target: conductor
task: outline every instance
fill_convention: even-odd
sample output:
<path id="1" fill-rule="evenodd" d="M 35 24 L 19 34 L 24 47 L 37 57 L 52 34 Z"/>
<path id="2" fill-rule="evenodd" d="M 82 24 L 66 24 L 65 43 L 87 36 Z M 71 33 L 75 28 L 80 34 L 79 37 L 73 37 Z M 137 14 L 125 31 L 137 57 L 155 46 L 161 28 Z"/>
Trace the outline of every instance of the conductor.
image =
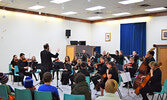
<path id="1" fill-rule="evenodd" d="M 50 71 L 52 68 L 53 63 L 52 65 L 52 59 L 50 58 L 54 57 L 52 58 L 57 58 L 59 54 L 57 53 L 61 50 L 57 49 L 57 51 L 55 55 L 50 52 L 49 49 L 49 44 L 47 43 L 43 46 L 44 48 L 44 50 L 40 52 L 41 62 L 41 66 L 42 64 L 41 69 L 40 80 L 42 80 L 44 72 L 45 73 L 46 72 L 50 72 Z"/>

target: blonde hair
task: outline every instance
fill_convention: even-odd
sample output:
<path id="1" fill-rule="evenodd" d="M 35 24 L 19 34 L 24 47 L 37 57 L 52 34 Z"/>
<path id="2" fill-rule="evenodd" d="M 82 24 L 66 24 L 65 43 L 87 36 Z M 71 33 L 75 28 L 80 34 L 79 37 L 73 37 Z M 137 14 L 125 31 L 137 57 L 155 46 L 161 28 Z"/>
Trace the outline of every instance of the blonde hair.
<path id="1" fill-rule="evenodd" d="M 105 91 L 109 93 L 115 93 L 117 91 L 118 87 L 118 83 L 113 79 L 108 79 L 105 84 Z"/>
<path id="2" fill-rule="evenodd" d="M 153 62 L 152 60 L 149 64 L 150 67 L 154 66 L 155 64 L 154 60 Z"/>

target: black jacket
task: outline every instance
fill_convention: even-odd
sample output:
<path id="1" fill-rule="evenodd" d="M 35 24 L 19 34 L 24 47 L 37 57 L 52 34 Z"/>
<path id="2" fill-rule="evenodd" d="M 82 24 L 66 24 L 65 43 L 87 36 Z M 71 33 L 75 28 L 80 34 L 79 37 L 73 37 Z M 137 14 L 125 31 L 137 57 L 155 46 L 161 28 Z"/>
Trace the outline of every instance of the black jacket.
<path id="1" fill-rule="evenodd" d="M 161 82 L 161 76 L 162 74 L 160 69 L 158 67 L 153 73 L 153 75 L 149 81 L 149 85 L 152 87 L 157 88 L 155 89 L 160 89 L 160 91 L 162 87 Z"/>
<path id="2" fill-rule="evenodd" d="M 54 57 L 52 58 L 57 58 L 59 54 L 57 52 L 55 55 L 48 51 L 44 50 L 43 51 L 42 50 L 40 54 L 41 60 L 42 69 L 46 70 L 50 70 L 52 67 L 52 59 L 50 58 Z"/>
<path id="3" fill-rule="evenodd" d="M 99 74 L 102 75 L 106 74 L 107 69 L 108 69 L 105 63 L 103 63 L 99 65 L 97 69 Z"/>
<path id="4" fill-rule="evenodd" d="M 28 66 L 28 62 L 26 62 L 28 61 L 24 62 L 21 60 L 19 60 L 17 64 L 18 64 L 19 72 L 23 73 L 28 69 L 24 69 L 24 67 Z"/>
<path id="5" fill-rule="evenodd" d="M 80 73 L 82 73 L 86 76 L 90 76 L 90 75 L 87 69 L 81 69 L 77 72 Z"/>

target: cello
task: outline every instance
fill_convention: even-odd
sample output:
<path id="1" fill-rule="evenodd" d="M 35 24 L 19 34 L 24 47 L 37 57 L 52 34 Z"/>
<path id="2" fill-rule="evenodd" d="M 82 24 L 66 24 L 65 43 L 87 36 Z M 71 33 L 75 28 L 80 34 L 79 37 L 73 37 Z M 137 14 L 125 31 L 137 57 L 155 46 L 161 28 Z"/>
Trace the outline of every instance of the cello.
<path id="1" fill-rule="evenodd" d="M 145 59 L 140 66 L 139 70 L 138 68 L 139 73 L 136 79 L 135 80 L 133 85 L 133 89 L 135 89 L 140 86 L 141 82 L 142 82 L 142 78 L 140 77 L 145 76 L 149 73 L 149 67 L 146 62 Z M 154 47 L 149 50 L 149 52 L 155 50 L 155 45 L 153 45 Z M 145 54 L 148 55 L 148 54 L 149 53 Z M 148 77 L 149 77 L 149 76 L 148 75 Z"/>

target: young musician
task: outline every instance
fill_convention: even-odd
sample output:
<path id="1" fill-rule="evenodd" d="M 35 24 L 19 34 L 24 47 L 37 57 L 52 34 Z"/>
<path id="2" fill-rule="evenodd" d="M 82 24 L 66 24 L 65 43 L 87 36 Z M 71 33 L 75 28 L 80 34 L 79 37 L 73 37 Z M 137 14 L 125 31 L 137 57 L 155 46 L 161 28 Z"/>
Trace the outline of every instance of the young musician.
<path id="1" fill-rule="evenodd" d="M 100 83 L 101 96 L 103 96 L 103 91 L 105 87 L 105 84 L 108 79 L 113 79 L 118 83 L 119 82 L 118 73 L 117 69 L 114 63 L 110 61 L 109 63 L 108 61 L 107 68 L 108 66 L 107 72 L 107 76 L 101 84 Z"/>
<path id="2" fill-rule="evenodd" d="M 133 59 L 134 57 L 134 62 L 137 63 L 137 61 L 139 58 L 139 56 L 136 51 L 133 51 L 132 54 Z"/>
<path id="3" fill-rule="evenodd" d="M 36 61 L 36 57 L 34 55 L 31 60 L 32 61 L 28 63 L 31 63 L 29 65 L 31 68 L 31 72 L 34 76 L 36 80 L 37 82 L 38 80 L 36 76 L 35 73 L 37 70 L 37 66 L 38 62 Z"/>
<path id="4" fill-rule="evenodd" d="M 145 61 L 147 65 L 148 66 L 150 65 L 148 64 L 152 61 L 155 61 L 154 57 L 154 53 L 156 52 L 153 51 L 149 51 L 145 57 Z M 149 71 L 150 71 L 150 67 L 148 67 L 147 67 Z M 148 71 L 147 75 L 149 73 Z"/>
<path id="5" fill-rule="evenodd" d="M 103 51 L 102 56 L 105 57 L 106 57 L 107 53 L 106 55 L 106 51 Z"/>
<path id="6" fill-rule="evenodd" d="M 64 70 L 62 74 L 62 78 L 61 81 L 63 85 L 65 85 L 69 84 L 69 80 L 71 72 L 71 65 L 69 56 L 66 56 L 65 59 L 64 66 Z"/>
<path id="7" fill-rule="evenodd" d="M 26 54 L 22 53 L 20 55 L 20 60 L 18 62 L 19 74 L 21 79 L 22 85 L 24 85 L 23 78 L 24 80 L 24 76 L 28 76 L 32 77 L 32 76 L 31 72 L 28 72 L 28 67 L 29 69 L 27 59 L 26 60 L 25 55 Z"/>
<path id="8" fill-rule="evenodd" d="M 51 58 L 57 58 L 59 54 L 58 53 L 59 51 L 61 50 L 57 49 L 57 52 L 55 55 L 50 52 L 49 48 L 49 44 L 47 43 L 43 46 L 44 48 L 44 50 L 40 52 L 41 62 L 42 67 L 41 68 L 40 80 L 42 80 L 43 74 L 46 72 L 50 72 L 51 68 L 52 70 L 52 64 L 53 66 Z"/>
<path id="9" fill-rule="evenodd" d="M 76 56 L 74 56 L 74 58 L 71 64 L 73 66 L 75 66 L 77 63 L 78 57 Z"/>
<path id="10" fill-rule="evenodd" d="M 94 76 L 92 76 L 91 79 L 93 82 L 96 90 L 99 91 L 100 87 L 99 85 L 101 84 L 97 81 L 103 77 L 104 74 L 105 76 L 107 69 L 107 67 L 104 60 L 105 60 L 105 57 L 101 56 L 100 59 L 100 63 L 99 64 L 95 66 L 98 72 L 94 74 L 96 75 Z"/>
<path id="11" fill-rule="evenodd" d="M 107 61 L 111 61 L 111 57 L 109 52 L 107 52 L 106 58 L 109 60 Z"/>
<path id="12" fill-rule="evenodd" d="M 87 65 L 84 61 L 83 63 L 82 61 L 81 68 L 77 73 L 82 73 L 86 76 L 90 76 L 90 74 L 87 69 Z"/>
<path id="13" fill-rule="evenodd" d="M 14 66 L 16 66 L 18 61 L 17 57 L 18 56 L 14 55 L 12 60 L 10 64 L 11 70 L 12 70 L 12 74 L 14 78 L 15 81 L 16 79 L 16 77 L 14 75 Z"/>
<path id="14" fill-rule="evenodd" d="M 89 73 L 94 72 L 94 69 L 93 64 L 88 56 L 87 61 L 87 68 L 89 72 Z"/>
<path id="15" fill-rule="evenodd" d="M 135 62 L 133 57 L 132 57 L 128 60 L 130 60 L 130 63 L 126 65 L 125 66 L 125 70 L 126 72 L 130 72 L 131 79 L 133 77 L 134 77 L 135 74 L 138 68 L 138 64 Z M 128 86 L 128 82 L 124 83 L 125 85 L 122 87 L 127 87 Z M 129 88 L 132 88 L 132 85 L 130 81 L 129 84 Z"/>
<path id="16" fill-rule="evenodd" d="M 149 64 L 149 65 L 151 69 L 150 70 L 150 74 L 151 78 L 147 84 L 144 88 L 140 89 L 140 94 L 142 95 L 143 99 L 144 100 L 149 100 L 147 96 L 147 93 L 160 92 L 162 88 L 161 83 L 161 76 L 162 78 L 161 74 L 162 74 L 160 69 L 159 68 L 159 64 L 154 62 L 155 61 L 151 61 Z"/>

